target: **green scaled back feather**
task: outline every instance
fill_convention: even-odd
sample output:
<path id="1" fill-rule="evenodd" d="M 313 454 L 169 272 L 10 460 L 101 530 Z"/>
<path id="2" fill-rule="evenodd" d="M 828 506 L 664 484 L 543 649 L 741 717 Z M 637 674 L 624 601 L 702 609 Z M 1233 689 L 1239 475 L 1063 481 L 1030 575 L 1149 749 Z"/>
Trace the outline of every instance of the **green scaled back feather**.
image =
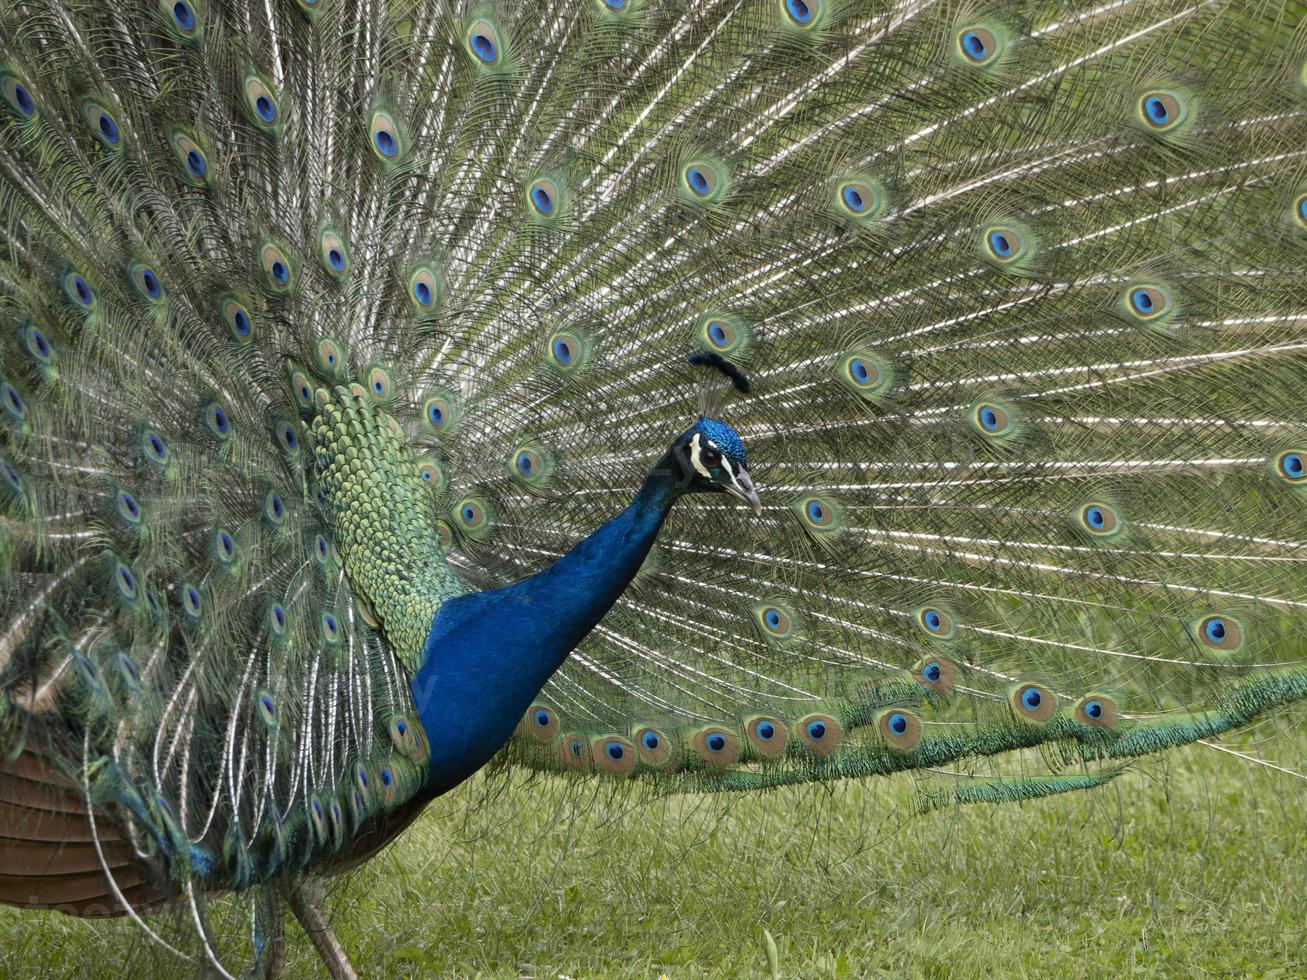
<path id="1" fill-rule="evenodd" d="M 153 911 L 180 897 L 198 910 L 199 958 L 219 962 L 203 928 L 203 896 L 349 865 L 404 822 L 429 752 L 407 687 L 432 613 L 444 599 L 539 572 L 626 504 L 650 467 L 703 408 L 740 431 L 765 508 L 759 519 L 717 495 L 682 500 L 629 592 L 546 685 L 503 754 L 507 763 L 711 792 L 919 771 L 925 806 L 1026 800 L 1106 783 L 1126 761 L 1225 732 L 1306 697 L 1307 315 L 1307 37 L 1299 13 L 1251 3 L 1007 4 L 532 2 L 459 5 L 413 0 L 65 4 L 24 0 L 0 13 L 0 775 L 36 782 L 32 761 L 103 814 L 91 840 L 69 845 L 92 909 Z M 753 394 L 727 396 L 686 354 L 718 352 L 751 374 Z M 33 884 L 0 880 L 0 901 L 24 901 Z"/>

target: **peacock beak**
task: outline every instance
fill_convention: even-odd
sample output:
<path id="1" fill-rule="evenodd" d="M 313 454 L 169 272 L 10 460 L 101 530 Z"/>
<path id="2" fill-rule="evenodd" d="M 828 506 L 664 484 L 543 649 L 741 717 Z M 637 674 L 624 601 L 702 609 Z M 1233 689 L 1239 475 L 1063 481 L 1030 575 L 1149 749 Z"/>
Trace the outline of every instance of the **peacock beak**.
<path id="1" fill-rule="evenodd" d="M 748 473 L 743 467 L 739 467 L 737 471 L 732 474 L 732 484 L 723 484 L 723 489 L 734 496 L 749 504 L 757 517 L 761 515 L 761 502 Z"/>

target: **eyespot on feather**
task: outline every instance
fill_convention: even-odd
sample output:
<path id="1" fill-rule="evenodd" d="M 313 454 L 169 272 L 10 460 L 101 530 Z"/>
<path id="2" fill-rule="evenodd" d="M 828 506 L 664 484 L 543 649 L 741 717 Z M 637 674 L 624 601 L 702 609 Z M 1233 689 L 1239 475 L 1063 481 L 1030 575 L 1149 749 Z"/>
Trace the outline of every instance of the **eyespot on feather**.
<path id="1" fill-rule="evenodd" d="M 1077 701 L 1073 713 L 1080 723 L 1098 728 L 1111 728 L 1116 724 L 1118 717 L 1118 706 L 1114 699 L 1104 694 L 1090 692 Z"/>
<path id="2" fill-rule="evenodd" d="M 887 210 L 889 195 L 885 187 L 880 181 L 865 174 L 857 173 L 846 173 L 833 178 L 828 199 L 828 206 L 832 214 L 850 227 L 866 227 L 876 224 Z"/>
<path id="3" fill-rule="evenodd" d="M 25 483 L 21 474 L 4 456 L 0 455 L 0 488 L 11 498 L 21 501 L 26 498 L 26 492 Z"/>
<path id="4" fill-rule="evenodd" d="M 496 69 L 503 65 L 505 52 L 502 38 L 498 28 L 484 16 L 471 21 L 464 30 L 464 43 L 465 49 L 476 66 L 481 69 Z"/>
<path id="5" fill-rule="evenodd" d="M 682 179 L 685 187 L 695 198 L 710 198 L 717 186 L 717 175 L 711 166 L 704 163 L 691 163 L 686 166 L 682 172 Z"/>
<path id="6" fill-rule="evenodd" d="M 265 620 L 270 638 L 275 642 L 282 642 L 289 636 L 290 628 L 290 621 L 289 614 L 284 605 L 277 601 L 273 601 L 268 604 L 265 616 Z"/>
<path id="7" fill-rule="evenodd" d="M 745 731 L 753 750 L 768 759 L 778 757 L 785 753 L 789 738 L 787 726 L 779 719 L 764 715 L 757 715 L 745 720 Z"/>
<path id="8" fill-rule="evenodd" d="M 966 24 L 956 30 L 954 49 L 959 61 L 965 65 L 977 67 L 988 67 L 994 65 L 1005 51 L 1006 43 L 1005 32 L 1003 30 L 980 24 Z"/>
<path id="9" fill-rule="evenodd" d="M 548 484 L 556 469 L 556 461 L 552 453 L 537 444 L 529 443 L 518 447 L 511 452 L 506 464 L 510 476 L 517 482 L 529 488 L 538 489 Z"/>
<path id="10" fill-rule="evenodd" d="M 438 494 L 443 492 L 448 484 L 448 478 L 443 467 L 438 460 L 430 457 L 424 457 L 418 461 L 418 472 L 419 476 L 432 492 Z"/>
<path id="11" fill-rule="evenodd" d="M 746 350 L 752 339 L 752 332 L 745 323 L 733 316 L 722 314 L 715 314 L 704 317 L 698 324 L 696 339 L 703 348 L 717 354 L 738 357 Z"/>
<path id="12" fill-rule="evenodd" d="M 246 109 L 251 119 L 258 128 L 268 133 L 275 133 L 281 125 L 282 117 L 280 99 L 266 79 L 254 73 L 248 73 L 243 81 L 242 92 Z"/>
<path id="13" fill-rule="evenodd" d="M 929 638 L 937 640 L 949 640 L 956 636 L 957 627 L 954 618 L 951 613 L 939 606 L 924 606 L 915 611 L 914 618 L 918 626 Z"/>
<path id="14" fill-rule="evenodd" d="M 1139 96 L 1136 103 L 1137 118 L 1145 129 L 1159 134 L 1172 132 L 1186 122 L 1190 113 L 1189 99 L 1184 95 L 1176 91 L 1158 89 L 1146 91 Z"/>
<path id="15" fill-rule="evenodd" d="M 203 7 L 202 0 L 158 0 L 158 4 L 170 33 L 183 40 L 190 41 L 196 40 L 202 35 L 203 19 Z"/>
<path id="16" fill-rule="evenodd" d="M 1009 689 L 1009 702 L 1015 715 L 1022 719 L 1038 723 L 1046 723 L 1057 711 L 1056 697 L 1051 690 L 1036 683 L 1027 682 L 1014 685 Z"/>
<path id="17" fill-rule="evenodd" d="M 93 98 L 82 99 L 80 107 L 82 117 L 88 129 L 98 142 L 107 149 L 116 150 L 122 146 L 122 133 L 117 119 L 101 100 Z"/>
<path id="18" fill-rule="evenodd" d="M 114 658 L 120 679 L 129 691 L 133 693 L 140 690 L 140 673 L 136 663 L 130 655 L 124 651 L 118 651 Z"/>
<path id="19" fill-rule="evenodd" d="M 826 14 L 826 0 L 777 0 L 781 18 L 782 25 L 792 30 L 807 32 L 816 30 L 823 24 Z"/>
<path id="20" fill-rule="evenodd" d="M 1014 406 L 995 401 L 986 400 L 974 404 L 968 409 L 967 419 L 973 430 L 986 439 L 998 442 L 1011 440 L 1019 433 L 1019 416 Z"/>
<path id="21" fill-rule="evenodd" d="M 292 290 L 295 285 L 297 269 L 288 252 L 281 246 L 273 242 L 266 241 L 259 248 L 259 260 L 263 273 L 264 289 L 274 294 L 283 294 Z"/>
<path id="22" fill-rule="evenodd" d="M 122 521 L 130 527 L 137 528 L 143 523 L 142 507 L 136 497 L 123 488 L 115 485 L 112 489 L 115 512 Z"/>
<path id="23" fill-rule="evenodd" d="M 1191 629 L 1201 646 L 1215 653 L 1226 654 L 1237 652 L 1243 647 L 1245 640 L 1245 630 L 1243 624 L 1236 618 L 1224 613 L 1215 613 L 1206 616 L 1196 622 Z"/>
<path id="24" fill-rule="evenodd" d="M 434 265 L 423 264 L 416 267 L 410 272 L 408 280 L 408 291 L 409 299 L 415 311 L 422 315 L 430 314 L 435 311 L 440 299 L 440 284 Z"/>
<path id="25" fill-rule="evenodd" d="M 324 569 L 330 569 L 332 565 L 331 556 L 331 548 L 326 538 L 322 533 L 318 533 L 314 537 L 312 548 L 313 557 L 316 563 Z"/>
<path id="26" fill-rule="evenodd" d="M 77 270 L 69 270 L 62 275 L 60 282 L 64 296 L 73 307 L 83 313 L 89 315 L 95 312 L 98 306 L 98 298 L 89 281 Z"/>
<path id="27" fill-rule="evenodd" d="M 276 700 L 272 692 L 265 689 L 260 689 L 253 695 L 254 714 L 269 728 L 275 728 L 278 723 L 278 716 Z"/>
<path id="28" fill-rule="evenodd" d="M 183 613 L 187 619 L 193 622 L 197 622 L 202 618 L 204 610 L 203 598 L 199 588 L 192 583 L 184 581 L 178 585 L 177 592 L 179 604 Z"/>
<path id="29" fill-rule="evenodd" d="M 815 534 L 829 534 L 839 529 L 842 525 L 840 510 L 830 498 L 819 495 L 810 495 L 802 498 L 794 505 L 801 522 L 806 529 Z"/>
<path id="30" fill-rule="evenodd" d="M 218 440 L 223 441 L 231 434 L 232 424 L 227 413 L 221 404 L 216 401 L 208 401 L 201 409 L 201 419 L 209 433 Z"/>
<path id="31" fill-rule="evenodd" d="M 956 682 L 958 670 L 956 665 L 948 659 L 937 655 L 922 657 L 912 668 L 912 675 L 918 684 L 939 695 L 947 695 L 951 693 Z"/>
<path id="32" fill-rule="evenodd" d="M 876 727 L 885 745 L 892 750 L 899 752 L 907 752 L 917 747 L 922 738 L 923 728 L 920 718 L 913 712 L 903 708 L 891 708 L 880 712 L 876 715 Z"/>
<path id="33" fill-rule="evenodd" d="M 27 323 L 22 326 L 20 333 L 24 347 L 33 361 L 42 368 L 52 368 L 55 361 L 55 353 L 54 348 L 45 333 L 33 324 Z"/>
<path id="34" fill-rule="evenodd" d="M 26 401 L 15 387 L 0 377 L 0 408 L 8 420 L 21 429 L 27 420 L 27 410 Z"/>
<path id="35" fill-rule="evenodd" d="M 1130 287 L 1126 290 L 1123 300 L 1130 315 L 1135 319 L 1144 320 L 1156 319 L 1167 312 L 1169 305 L 1169 298 L 1162 288 L 1154 285 L 1138 284 Z"/>
<path id="36" fill-rule="evenodd" d="M 723 162 L 705 157 L 698 157 L 683 161 L 679 169 L 679 192 L 682 199 L 691 205 L 700 206 L 716 205 L 724 200 L 730 187 L 729 170 Z"/>
<path id="37" fill-rule="evenodd" d="M 588 338 L 578 331 L 561 331 L 551 335 L 547 343 L 547 354 L 546 363 L 555 370 L 565 373 L 578 372 L 588 360 L 590 349 Z"/>
<path id="38" fill-rule="evenodd" d="M 374 630 L 381 630 L 381 625 L 380 621 L 370 607 L 366 600 L 361 595 L 355 594 L 355 605 L 359 616 L 365 624 Z"/>
<path id="39" fill-rule="evenodd" d="M 609 735 L 593 739 L 591 746 L 591 754 L 596 770 L 617 777 L 629 776 L 636 768 L 638 756 L 634 745 L 624 737 L 617 735 Z"/>
<path id="40" fill-rule="evenodd" d="M 285 415 L 274 422 L 274 436 L 281 450 L 288 458 L 293 459 L 297 458 L 302 448 L 302 444 L 297 423 Z"/>
<path id="41" fill-rule="evenodd" d="M 362 828 L 370 815 L 367 797 L 356 788 L 348 792 L 350 815 L 354 832 Z"/>
<path id="42" fill-rule="evenodd" d="M 263 499 L 262 514 L 264 520 L 271 526 L 278 529 L 284 526 L 287 518 L 287 507 L 283 498 L 276 490 L 270 488 L 265 491 Z"/>
<path id="43" fill-rule="evenodd" d="M 332 646 L 336 645 L 341 639 L 342 629 L 340 621 L 333 609 L 329 609 L 322 612 L 319 618 L 319 633 L 323 642 Z"/>
<path id="44" fill-rule="evenodd" d="M 25 123 L 36 118 L 39 111 L 29 81 L 8 67 L 0 66 L 0 95 L 13 111 L 18 120 Z"/>
<path id="45" fill-rule="evenodd" d="M 183 182 L 195 187 L 206 187 L 212 180 L 211 163 L 206 150 L 197 136 L 185 130 L 176 128 L 169 131 L 168 138 L 179 168 L 179 174 Z"/>
<path id="46" fill-rule="evenodd" d="M 559 752 L 562 763 L 567 768 L 577 772 L 590 772 L 592 767 L 592 757 L 589 743 L 584 736 L 576 733 L 572 733 L 563 736 L 559 747 Z"/>
<path id="47" fill-rule="evenodd" d="M 253 334 L 253 320 L 248 307 L 236 298 L 228 295 L 221 298 L 219 302 L 220 314 L 225 327 L 232 338 L 239 343 L 244 344 L 249 342 Z"/>
<path id="48" fill-rule="evenodd" d="M 795 634 L 797 616 L 793 609 L 787 605 L 774 600 L 754 605 L 751 610 L 753 620 L 760 630 L 764 638 L 770 641 L 782 642 L 793 638 Z"/>
<path id="49" fill-rule="evenodd" d="M 1307 447 L 1302 448 L 1292 448 L 1279 453 L 1270 460 L 1270 468 L 1273 475 L 1290 486 L 1307 488 Z"/>
<path id="50" fill-rule="evenodd" d="M 315 354 L 317 367 L 320 372 L 329 376 L 339 376 L 346 369 L 346 360 L 342 346 L 333 338 L 327 337 L 320 340 L 316 346 Z"/>
<path id="51" fill-rule="evenodd" d="M 171 455 L 167 444 L 161 435 L 154 429 L 147 426 L 141 426 L 138 444 L 143 458 L 148 462 L 159 467 L 165 467 L 171 461 Z"/>
<path id="52" fill-rule="evenodd" d="M 370 145 L 375 156 L 384 164 L 390 165 L 399 162 L 406 153 L 407 147 L 403 132 L 394 116 L 384 109 L 378 108 L 371 112 L 368 123 Z"/>
<path id="53" fill-rule="evenodd" d="M 229 568 L 234 566 L 236 562 L 238 551 L 235 539 L 231 532 L 221 526 L 216 526 L 212 538 L 212 552 L 215 559 L 221 565 Z"/>
<path id="54" fill-rule="evenodd" d="M 738 762 L 741 754 L 741 747 L 739 737 L 728 729 L 711 725 L 694 733 L 691 744 L 695 754 L 711 769 L 724 769 Z"/>
<path id="55" fill-rule="evenodd" d="M 291 392 L 297 406 L 301 413 L 314 413 L 316 406 L 314 395 L 315 391 L 315 384 L 303 370 L 294 370 L 290 377 L 290 384 Z"/>
<path id="56" fill-rule="evenodd" d="M 151 266 L 139 261 L 132 261 L 128 267 L 128 277 L 137 293 L 148 302 L 157 306 L 162 304 L 167 297 L 157 274 Z"/>
<path id="57" fill-rule="evenodd" d="M 421 420 L 428 431 L 443 435 L 451 434 L 455 431 L 459 418 L 459 404 L 451 392 L 433 391 L 423 400 Z"/>
<path id="58" fill-rule="evenodd" d="M 563 214 L 565 209 L 564 186 L 557 178 L 541 176 L 528 183 L 526 191 L 527 212 L 537 221 L 549 223 L 556 223 Z"/>
<path id="59" fill-rule="evenodd" d="M 418 766 L 425 764 L 429 756 L 429 746 L 421 722 L 402 713 L 391 717 L 388 728 L 393 746 Z"/>
<path id="60" fill-rule="evenodd" d="M 1104 501 L 1092 500 L 1077 508 L 1073 516 L 1073 521 L 1076 528 L 1093 538 L 1109 538 L 1118 535 L 1124 528 L 1124 520 L 1116 509 Z"/>
<path id="61" fill-rule="evenodd" d="M 863 399 L 874 404 L 882 402 L 892 389 L 895 382 L 894 371 L 891 365 L 885 358 L 866 350 L 857 349 L 846 352 L 840 359 L 836 369 L 836 377 L 844 387 Z"/>
<path id="62" fill-rule="evenodd" d="M 813 713 L 802 718 L 794 725 L 794 731 L 801 744 L 822 757 L 830 755 L 838 748 L 844 737 L 844 725 L 828 713 Z"/>
<path id="63" fill-rule="evenodd" d="M 332 850 L 338 850 L 343 840 L 343 836 L 345 831 L 344 818 L 341 805 L 338 799 L 329 799 L 327 805 L 328 829 Z"/>
<path id="64" fill-rule="evenodd" d="M 436 520 L 434 528 L 438 547 L 441 554 L 446 554 L 452 550 L 454 546 L 454 534 L 451 525 L 447 522 L 443 520 Z"/>
<path id="65" fill-rule="evenodd" d="M 1168 284 L 1155 281 L 1136 281 L 1130 283 L 1121 291 L 1113 308 L 1117 316 L 1126 323 L 1145 328 L 1164 337 L 1175 337 L 1178 325 L 1177 321 L 1182 311 L 1174 289 Z"/>
<path id="66" fill-rule="evenodd" d="M 394 394 L 393 382 L 389 370 L 382 365 L 373 365 L 366 371 L 366 388 L 369 398 L 376 403 L 384 404 L 390 401 Z"/>
<path id="67" fill-rule="evenodd" d="M 556 711 L 551 707 L 540 704 L 533 704 L 526 713 L 522 725 L 523 732 L 542 742 L 551 742 L 560 729 L 560 721 Z"/>
<path id="68" fill-rule="evenodd" d="M 320 845 L 325 844 L 327 839 L 326 814 L 323 804 L 316 795 L 309 799 L 307 806 L 310 823 L 313 829 L 316 842 Z"/>
<path id="69" fill-rule="evenodd" d="M 342 237 L 335 229 L 329 227 L 322 230 L 319 237 L 319 255 L 324 269 L 329 275 L 338 280 L 343 280 L 349 276 L 351 269 L 351 257 L 349 248 Z"/>
<path id="70" fill-rule="evenodd" d="M 356 790 L 363 801 L 367 802 L 371 795 L 372 789 L 372 775 L 366 766 L 359 764 L 354 767 L 353 774 L 354 772 L 353 788 Z"/>
<path id="71" fill-rule="evenodd" d="M 664 732 L 656 728 L 647 726 L 639 729 L 635 732 L 634 741 L 641 760 L 646 764 L 655 767 L 666 767 L 670 762 L 674 762 L 673 753 L 673 742 Z"/>
<path id="72" fill-rule="evenodd" d="M 464 533 L 476 540 L 482 540 L 492 531 L 493 521 L 489 503 L 482 498 L 475 496 L 466 496 L 457 503 L 452 511 L 455 525 Z"/>
<path id="73" fill-rule="evenodd" d="M 141 584 L 135 571 L 126 563 L 115 557 L 112 561 L 112 573 L 110 577 L 110 582 L 118 598 L 129 608 L 135 606 L 140 596 Z"/>
<path id="74" fill-rule="evenodd" d="M 978 253 L 982 259 L 995 268 L 1007 273 L 1025 275 L 1031 272 L 1036 252 L 1035 234 L 1029 229 L 1014 222 L 1009 222 L 986 226 L 981 232 Z"/>

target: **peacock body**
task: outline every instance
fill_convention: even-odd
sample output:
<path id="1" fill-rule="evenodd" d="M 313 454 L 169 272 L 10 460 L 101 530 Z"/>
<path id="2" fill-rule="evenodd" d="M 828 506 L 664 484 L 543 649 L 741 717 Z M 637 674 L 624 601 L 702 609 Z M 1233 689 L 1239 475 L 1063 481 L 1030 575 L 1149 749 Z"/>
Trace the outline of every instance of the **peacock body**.
<path id="1" fill-rule="evenodd" d="M 91 916 L 188 910 L 203 963 L 226 970 L 203 916 L 207 894 L 256 896 L 255 967 L 271 969 L 281 898 L 314 923 L 302 884 L 358 863 L 490 759 L 548 771 L 644 780 L 674 790 L 734 790 L 920 772 L 924 805 L 1012 801 L 1101 785 L 1130 760 L 1223 733 L 1307 695 L 1302 626 L 1307 615 L 1307 304 L 1307 33 L 1301 9 L 1237 1 L 1000 4 L 746 0 L 677 4 L 614 0 L 467 5 L 423 0 L 101 3 L 11 0 L 0 13 L 0 354 L 0 901 Z M 1040 771 L 1000 772 L 989 760 L 1030 749 Z"/>

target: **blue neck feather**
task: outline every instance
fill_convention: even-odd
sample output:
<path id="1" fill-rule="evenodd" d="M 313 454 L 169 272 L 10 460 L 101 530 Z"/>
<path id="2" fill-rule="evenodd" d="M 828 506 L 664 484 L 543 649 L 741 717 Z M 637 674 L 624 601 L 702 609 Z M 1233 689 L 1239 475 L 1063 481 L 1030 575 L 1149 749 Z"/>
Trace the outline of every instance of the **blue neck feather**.
<path id="1" fill-rule="evenodd" d="M 499 750 L 546 681 L 614 604 L 638 572 L 674 502 L 687 488 L 675 478 L 680 469 L 669 451 L 647 479 L 630 505 L 543 571 L 505 588 L 460 596 L 444 603 L 433 620 L 411 688 L 431 746 L 426 793 L 435 796 L 452 788 L 483 766 Z"/>

